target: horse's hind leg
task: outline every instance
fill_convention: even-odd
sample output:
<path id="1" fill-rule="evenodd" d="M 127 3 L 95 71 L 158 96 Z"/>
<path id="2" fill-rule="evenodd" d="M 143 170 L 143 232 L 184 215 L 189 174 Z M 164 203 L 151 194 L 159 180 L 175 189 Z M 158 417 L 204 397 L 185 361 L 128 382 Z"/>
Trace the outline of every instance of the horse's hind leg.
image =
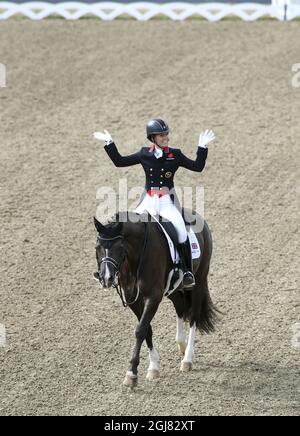
<path id="1" fill-rule="evenodd" d="M 177 327 L 176 332 L 176 340 L 178 347 L 179 350 L 182 355 L 184 355 L 187 347 L 186 336 L 184 317 L 185 307 L 185 302 L 183 294 L 180 292 L 174 292 L 176 293 L 172 294 L 169 298 L 172 302 L 175 308 L 176 312 Z"/>
<path id="2" fill-rule="evenodd" d="M 184 358 L 181 363 L 181 368 L 179 369 L 183 372 L 187 372 L 192 370 L 192 365 L 194 354 L 194 349 L 196 330 L 196 323 L 194 323 L 190 328 L 188 341 L 185 353 Z"/>
<path id="3" fill-rule="evenodd" d="M 181 364 L 181 371 L 186 372 L 192 370 L 192 365 L 194 353 L 195 336 L 196 334 L 197 328 L 202 332 L 209 333 L 214 330 L 214 325 L 217 320 L 217 310 L 213 304 L 210 297 L 209 292 L 207 278 L 207 271 L 198 278 L 198 284 L 192 292 L 192 301 L 190 323 L 190 329 L 188 343 L 184 358 Z"/>
<path id="4" fill-rule="evenodd" d="M 185 324 L 183 318 L 180 318 L 177 314 L 177 323 L 176 340 L 178 347 L 179 350 L 182 355 L 185 355 L 186 348 L 187 346 L 186 337 Z"/>

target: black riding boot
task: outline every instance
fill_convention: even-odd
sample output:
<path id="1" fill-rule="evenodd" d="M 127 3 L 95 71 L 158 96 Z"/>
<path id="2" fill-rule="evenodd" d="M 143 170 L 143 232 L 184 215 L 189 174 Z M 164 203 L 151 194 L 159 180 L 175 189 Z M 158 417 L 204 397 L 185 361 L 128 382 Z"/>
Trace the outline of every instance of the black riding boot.
<path id="1" fill-rule="evenodd" d="M 195 278 L 193 274 L 192 257 L 189 239 L 184 243 L 180 244 L 179 244 L 178 248 L 182 264 L 184 277 L 183 278 L 183 284 L 184 288 L 190 288 L 194 286 L 195 286 Z"/>

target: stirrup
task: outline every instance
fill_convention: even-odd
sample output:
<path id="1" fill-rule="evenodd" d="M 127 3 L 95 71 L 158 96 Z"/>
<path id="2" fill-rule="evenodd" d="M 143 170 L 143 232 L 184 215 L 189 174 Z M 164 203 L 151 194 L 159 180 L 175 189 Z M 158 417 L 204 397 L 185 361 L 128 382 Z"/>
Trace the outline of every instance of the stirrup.
<path id="1" fill-rule="evenodd" d="M 194 287 L 196 283 L 195 282 L 195 278 L 193 274 L 189 271 L 187 271 L 184 273 L 183 280 L 183 287 L 187 289 Z"/>

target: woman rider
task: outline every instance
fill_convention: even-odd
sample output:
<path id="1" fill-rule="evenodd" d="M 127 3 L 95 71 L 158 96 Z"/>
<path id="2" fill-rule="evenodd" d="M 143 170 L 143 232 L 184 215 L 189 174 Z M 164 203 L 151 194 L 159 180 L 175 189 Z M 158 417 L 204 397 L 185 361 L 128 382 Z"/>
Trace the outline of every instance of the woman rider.
<path id="1" fill-rule="evenodd" d="M 206 146 L 215 139 L 213 131 L 206 131 L 200 134 L 196 161 L 187 158 L 179 149 L 169 148 L 169 128 L 166 122 L 160 119 L 153 119 L 148 122 L 146 129 L 147 131 L 147 139 L 152 142 L 150 147 L 143 147 L 140 151 L 128 156 L 121 156 L 110 134 L 104 129 L 104 133 L 98 132 L 94 133 L 94 137 L 99 140 L 105 141 L 105 149 L 109 157 L 117 167 L 125 167 L 140 164 L 143 166 L 146 177 L 146 191 L 147 193 L 135 211 L 136 213 L 141 214 L 145 212 L 152 214 L 158 214 L 162 217 L 172 222 L 178 233 L 179 245 L 179 255 L 180 255 L 184 274 L 183 281 L 183 287 L 188 288 L 195 286 L 195 279 L 193 274 L 191 250 L 187 232 L 184 220 L 181 214 L 175 205 L 170 195 L 170 191 L 174 188 L 174 175 L 179 167 L 183 167 L 192 171 L 200 172 L 204 169 L 208 151 Z"/>

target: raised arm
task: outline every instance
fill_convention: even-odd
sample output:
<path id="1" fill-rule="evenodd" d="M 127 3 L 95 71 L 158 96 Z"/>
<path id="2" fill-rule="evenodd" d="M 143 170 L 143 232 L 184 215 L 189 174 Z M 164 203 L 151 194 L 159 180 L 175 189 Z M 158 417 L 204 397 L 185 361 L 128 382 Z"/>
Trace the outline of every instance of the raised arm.
<path id="1" fill-rule="evenodd" d="M 116 167 L 126 167 L 136 165 L 140 163 L 140 151 L 131 155 L 127 156 L 121 156 L 110 134 L 105 130 L 104 133 L 99 132 L 95 132 L 94 135 L 95 139 L 102 140 L 100 141 L 105 141 L 105 146 L 104 148 L 110 158 Z"/>
<path id="2" fill-rule="evenodd" d="M 179 162 L 179 166 L 196 172 L 200 172 L 204 169 L 208 152 L 207 144 L 215 139 L 215 134 L 211 131 L 207 131 L 200 134 L 197 155 L 197 157 L 195 161 L 188 158 L 180 151 Z"/>
<path id="3" fill-rule="evenodd" d="M 130 155 L 126 156 L 121 156 L 115 144 L 116 143 L 110 143 L 104 147 L 108 155 L 116 167 L 126 167 L 136 165 L 140 163 L 140 151 Z"/>

